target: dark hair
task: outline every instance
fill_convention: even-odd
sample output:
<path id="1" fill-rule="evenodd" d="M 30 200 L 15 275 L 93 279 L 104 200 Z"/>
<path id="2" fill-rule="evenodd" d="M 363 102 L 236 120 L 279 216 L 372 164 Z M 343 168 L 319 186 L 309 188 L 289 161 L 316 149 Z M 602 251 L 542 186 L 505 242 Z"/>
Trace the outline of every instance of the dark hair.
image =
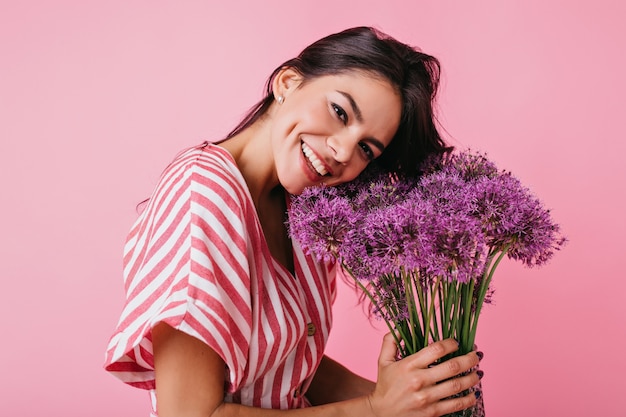
<path id="1" fill-rule="evenodd" d="M 252 108 L 240 123 L 226 138 L 232 137 L 251 125 L 265 114 L 274 100 L 272 85 L 273 80 L 282 68 L 292 68 L 299 72 L 305 82 L 320 76 L 333 75 L 356 70 L 372 73 L 389 81 L 401 95 L 402 103 L 402 112 L 399 127 L 392 141 L 380 157 L 376 159 L 378 165 L 388 171 L 403 175 L 418 175 L 420 166 L 425 159 L 434 155 L 442 155 L 453 149 L 445 144 L 438 131 L 433 107 L 440 79 L 440 65 L 437 59 L 405 44 L 371 27 L 355 27 L 323 38 L 306 47 L 298 56 L 285 62 L 275 69 L 267 81 L 265 97 Z"/>

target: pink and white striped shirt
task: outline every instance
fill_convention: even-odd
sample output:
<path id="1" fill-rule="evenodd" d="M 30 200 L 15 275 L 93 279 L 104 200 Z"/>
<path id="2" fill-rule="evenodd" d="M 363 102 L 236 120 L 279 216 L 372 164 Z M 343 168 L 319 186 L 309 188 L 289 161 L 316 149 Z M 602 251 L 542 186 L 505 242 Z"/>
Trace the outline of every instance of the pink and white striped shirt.
<path id="1" fill-rule="evenodd" d="M 304 393 L 322 357 L 331 325 L 331 306 L 336 292 L 334 267 L 317 263 L 311 256 L 304 254 L 297 242 L 293 242 L 295 277 L 271 256 L 247 186 L 231 155 L 221 147 L 204 144 L 181 153 L 165 170 L 147 206 L 131 229 L 124 251 L 124 279 L 127 299 L 118 326 L 110 340 L 106 354 L 105 369 L 128 384 L 152 391 L 153 415 L 156 416 L 151 329 L 160 321 L 203 341 L 219 354 L 227 366 L 225 372 L 228 385 L 225 395 L 226 401 L 264 408 L 288 409 L 308 406 Z"/>

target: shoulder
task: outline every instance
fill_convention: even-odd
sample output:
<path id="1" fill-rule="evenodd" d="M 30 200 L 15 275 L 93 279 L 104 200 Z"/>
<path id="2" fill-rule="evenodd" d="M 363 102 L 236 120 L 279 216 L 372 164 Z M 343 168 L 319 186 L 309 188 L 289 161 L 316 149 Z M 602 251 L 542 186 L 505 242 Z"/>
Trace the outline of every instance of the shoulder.
<path id="1" fill-rule="evenodd" d="M 179 153 L 163 172 L 159 181 L 156 198 L 160 193 L 185 192 L 187 198 L 196 199 L 206 197 L 217 197 L 221 199 L 235 201 L 241 204 L 247 204 L 249 194 L 246 183 L 233 158 L 226 150 L 221 147 L 207 142 L 187 149 Z"/>
<path id="2" fill-rule="evenodd" d="M 207 179 L 216 178 L 229 178 L 238 182 L 241 177 L 241 174 L 231 155 L 224 148 L 205 142 L 204 143 L 181 151 L 166 168 L 161 177 L 187 177 L 195 175 L 197 180 L 202 180 L 205 176 Z"/>
<path id="3" fill-rule="evenodd" d="M 194 228 L 200 223 L 204 229 L 212 225 L 224 224 L 229 226 L 228 230 L 236 229 L 241 230 L 244 223 L 254 218 L 254 205 L 250 198 L 246 183 L 231 156 L 223 149 L 214 145 L 203 144 L 181 151 L 163 171 L 157 184 L 131 229 L 125 245 L 125 258 L 138 251 L 147 250 L 150 243 L 155 243 L 160 248 L 169 248 L 180 245 L 185 241 L 184 237 L 190 227 Z"/>

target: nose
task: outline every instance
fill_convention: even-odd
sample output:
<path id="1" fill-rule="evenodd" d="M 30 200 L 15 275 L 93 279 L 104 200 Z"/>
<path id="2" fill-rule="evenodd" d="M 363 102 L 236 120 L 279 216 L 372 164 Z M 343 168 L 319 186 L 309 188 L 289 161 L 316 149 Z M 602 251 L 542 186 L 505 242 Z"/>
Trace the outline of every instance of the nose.
<path id="1" fill-rule="evenodd" d="M 358 144 L 358 139 L 354 137 L 350 137 L 349 135 L 335 135 L 327 137 L 327 146 L 331 149 L 331 154 L 335 160 L 339 163 L 344 165 L 348 163 L 352 158 Z"/>

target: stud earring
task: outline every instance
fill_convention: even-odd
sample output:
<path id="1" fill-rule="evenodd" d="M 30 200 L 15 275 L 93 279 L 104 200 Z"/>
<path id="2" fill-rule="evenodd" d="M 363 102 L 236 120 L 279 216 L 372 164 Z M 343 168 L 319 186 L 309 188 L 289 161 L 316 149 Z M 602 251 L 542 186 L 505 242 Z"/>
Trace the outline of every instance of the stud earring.
<path id="1" fill-rule="evenodd" d="M 277 99 L 278 103 L 281 104 L 284 102 L 284 97 L 282 96 L 278 96 Z"/>

